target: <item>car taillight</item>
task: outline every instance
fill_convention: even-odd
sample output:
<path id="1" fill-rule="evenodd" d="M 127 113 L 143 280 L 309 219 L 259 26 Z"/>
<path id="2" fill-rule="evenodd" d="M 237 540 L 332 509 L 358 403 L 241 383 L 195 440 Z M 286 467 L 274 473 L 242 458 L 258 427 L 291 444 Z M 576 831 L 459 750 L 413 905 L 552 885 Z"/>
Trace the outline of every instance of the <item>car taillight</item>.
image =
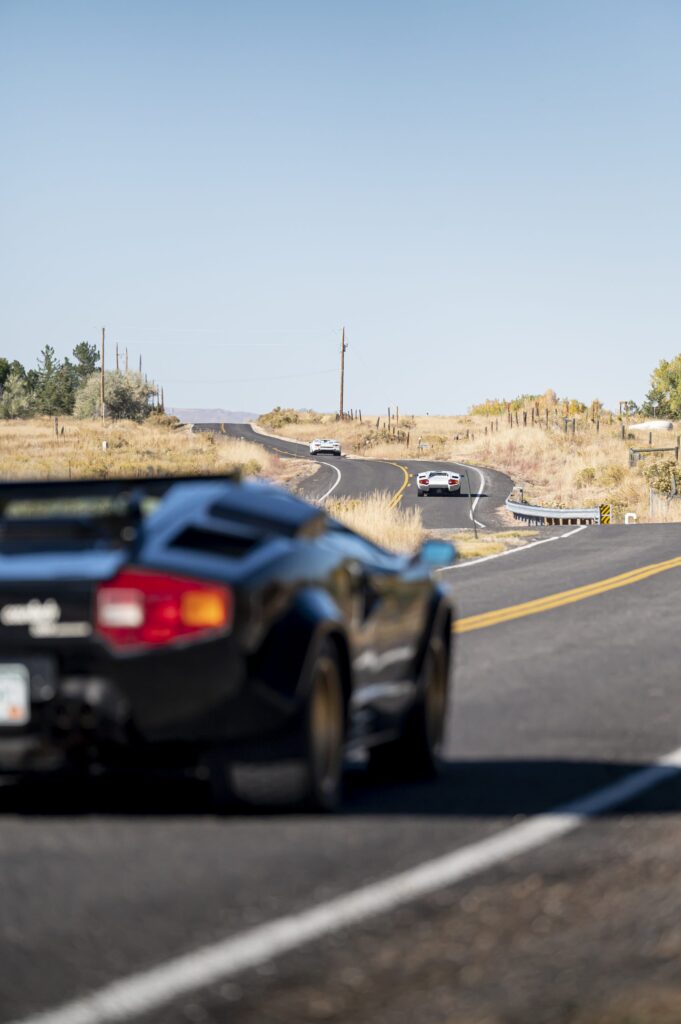
<path id="1" fill-rule="evenodd" d="M 449 480 L 449 484 L 451 485 L 455 485 L 459 483 L 459 478 L 450 478 Z"/>
<path id="2" fill-rule="evenodd" d="M 233 619 L 233 594 L 229 588 L 216 584 L 143 570 L 124 569 L 112 580 L 99 586 L 96 593 L 95 614 L 95 626 L 97 633 L 116 647 L 161 646 L 182 640 L 189 640 L 230 631 Z"/>
<path id="3" fill-rule="evenodd" d="M 418 483 L 422 485 L 424 484 L 428 484 L 429 482 L 428 478 L 419 478 Z"/>

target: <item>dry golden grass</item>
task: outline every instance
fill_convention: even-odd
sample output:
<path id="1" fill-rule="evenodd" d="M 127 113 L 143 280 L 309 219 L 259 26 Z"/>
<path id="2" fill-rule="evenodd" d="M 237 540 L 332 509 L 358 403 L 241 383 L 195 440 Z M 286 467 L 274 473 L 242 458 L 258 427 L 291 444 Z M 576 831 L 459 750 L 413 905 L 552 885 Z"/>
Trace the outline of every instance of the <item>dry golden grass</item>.
<path id="1" fill-rule="evenodd" d="M 410 416 L 400 422 L 409 424 L 409 444 L 388 440 L 388 435 L 376 431 L 376 417 L 355 421 L 337 421 L 333 415 L 315 418 L 308 415 L 299 423 L 283 425 L 276 430 L 284 436 L 305 440 L 324 434 L 339 438 L 346 453 L 395 460 L 411 458 L 461 461 L 506 472 L 518 485 L 524 486 L 525 500 L 549 507 L 592 507 L 604 502 L 612 503 L 615 521 L 621 521 L 625 512 L 635 512 L 639 522 L 681 521 L 681 500 L 650 515 L 648 499 L 649 489 L 642 461 L 633 470 L 628 467 L 629 447 L 646 447 L 647 437 L 641 434 L 622 440 L 620 423 L 604 417 L 599 433 L 586 417 L 578 418 L 576 434 L 565 433 L 557 424 L 509 427 L 503 416 L 493 422 L 500 428 L 492 430 L 493 419 L 480 416 Z M 673 445 L 681 424 L 674 431 L 654 436 L 653 445 L 666 446 Z M 419 439 L 429 448 L 418 448 Z M 381 416 L 381 431 L 385 421 Z"/>
<path id="2" fill-rule="evenodd" d="M 403 510 L 399 506 L 393 507 L 393 496 L 386 492 L 375 492 L 359 499 L 342 498 L 329 500 L 325 506 L 329 514 L 368 539 L 390 550 L 411 554 L 419 548 L 425 537 L 420 510 L 416 508 Z"/>
<path id="3" fill-rule="evenodd" d="M 228 472 L 237 468 L 245 475 L 258 475 L 284 483 L 295 481 L 302 473 L 312 471 L 313 466 L 301 460 L 283 460 L 269 453 L 261 445 L 206 433 L 193 433 L 188 427 L 174 428 L 162 424 L 124 422 L 108 423 L 70 419 L 59 420 L 65 432 L 55 437 L 54 422 L 50 417 L 30 420 L 0 420 L 0 478 L 5 479 L 40 479 L 137 477 Z"/>
<path id="4" fill-rule="evenodd" d="M 512 548 L 523 546 L 536 535 L 537 531 L 529 530 L 512 531 L 480 532 L 476 540 L 471 531 L 459 532 L 448 537 L 454 544 L 460 559 L 465 560 L 480 558 L 501 553 Z"/>

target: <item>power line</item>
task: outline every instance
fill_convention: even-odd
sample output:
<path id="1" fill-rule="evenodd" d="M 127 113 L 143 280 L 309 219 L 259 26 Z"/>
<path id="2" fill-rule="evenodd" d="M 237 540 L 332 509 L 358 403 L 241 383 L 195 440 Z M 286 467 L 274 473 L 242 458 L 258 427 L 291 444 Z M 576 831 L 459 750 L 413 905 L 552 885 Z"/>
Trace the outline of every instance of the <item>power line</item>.
<path id="1" fill-rule="evenodd" d="M 223 328 L 185 327 L 157 327 L 129 326 L 115 326 L 116 333 L 127 331 L 138 332 L 161 332 L 165 334 L 172 334 L 176 333 L 191 334 L 205 333 L 210 334 L 223 335 L 230 333 Z M 314 327 L 241 328 L 237 329 L 239 334 L 287 334 L 296 333 L 300 334 L 307 333 L 336 335 L 338 329 L 327 327 L 322 328 Z"/>
<path id="2" fill-rule="evenodd" d="M 192 379 L 185 377 L 178 379 L 164 379 L 164 383 L 203 384 L 229 384 L 268 381 L 290 379 L 295 379 L 303 377 L 333 374 L 337 373 L 336 368 L 327 370 L 307 372 L 275 376 L 234 379 L 220 379 L 216 378 L 202 379 Z"/>
<path id="3" fill-rule="evenodd" d="M 245 348 L 249 349 L 262 348 L 276 348 L 287 351 L 292 348 L 305 347 L 318 347 L 320 343 L 316 341 L 304 342 L 285 343 L 273 342 L 255 343 L 243 342 L 233 343 L 229 342 L 221 343 L 201 343 L 201 349 Z M 165 340 L 153 341 L 126 340 L 126 345 L 140 347 L 154 346 L 171 347 L 182 347 L 186 345 L 187 341 L 170 341 Z"/>

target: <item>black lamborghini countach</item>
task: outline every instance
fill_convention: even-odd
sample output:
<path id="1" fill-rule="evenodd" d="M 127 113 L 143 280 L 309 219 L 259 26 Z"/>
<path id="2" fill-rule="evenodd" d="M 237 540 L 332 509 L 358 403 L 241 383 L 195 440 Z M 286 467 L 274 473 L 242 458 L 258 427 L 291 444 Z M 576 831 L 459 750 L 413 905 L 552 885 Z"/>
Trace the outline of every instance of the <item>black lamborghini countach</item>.
<path id="1" fill-rule="evenodd" d="M 353 750 L 366 752 L 371 766 L 402 776 L 427 776 L 437 769 L 447 710 L 453 612 L 445 593 L 430 575 L 434 564 L 453 560 L 452 545 L 428 542 L 415 558 L 390 554 L 336 522 L 321 509 L 267 484 L 207 478 L 0 483 L 0 772 L 23 778 L 35 773 L 98 773 L 163 767 L 198 774 L 210 783 L 216 803 L 262 796 L 329 811 L 340 799 L 345 757 Z"/>

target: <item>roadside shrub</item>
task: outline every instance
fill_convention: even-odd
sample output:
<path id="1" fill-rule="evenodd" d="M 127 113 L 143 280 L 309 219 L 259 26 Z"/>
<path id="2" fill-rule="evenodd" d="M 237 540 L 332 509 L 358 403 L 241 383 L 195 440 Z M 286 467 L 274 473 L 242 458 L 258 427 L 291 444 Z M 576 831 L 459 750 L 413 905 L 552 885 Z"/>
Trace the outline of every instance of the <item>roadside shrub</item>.
<path id="1" fill-rule="evenodd" d="M 280 407 L 275 407 L 271 412 L 264 414 L 259 417 L 258 422 L 265 426 L 275 429 L 287 424 L 295 424 L 299 423 L 301 418 L 299 413 L 295 410 L 291 409 L 283 409 Z"/>
<path id="2" fill-rule="evenodd" d="M 626 471 L 625 467 L 619 464 L 609 464 L 600 468 L 598 474 L 598 481 L 601 486 L 608 487 L 617 487 L 622 483 L 626 475 Z"/>
<path id="3" fill-rule="evenodd" d="M 644 475 L 649 484 L 652 489 L 661 494 L 669 496 L 675 491 L 678 486 L 678 481 L 677 476 L 679 472 L 677 463 L 671 459 L 663 459 L 649 462 L 643 469 Z"/>
<path id="4" fill-rule="evenodd" d="M 592 466 L 586 466 L 577 472 L 574 478 L 575 486 L 580 489 L 594 485 L 596 478 L 596 469 Z"/>
<path id="5" fill-rule="evenodd" d="M 150 413 L 147 419 L 147 423 L 151 426 L 168 427 L 175 429 L 183 427 L 185 425 L 178 417 L 158 411 Z"/>

